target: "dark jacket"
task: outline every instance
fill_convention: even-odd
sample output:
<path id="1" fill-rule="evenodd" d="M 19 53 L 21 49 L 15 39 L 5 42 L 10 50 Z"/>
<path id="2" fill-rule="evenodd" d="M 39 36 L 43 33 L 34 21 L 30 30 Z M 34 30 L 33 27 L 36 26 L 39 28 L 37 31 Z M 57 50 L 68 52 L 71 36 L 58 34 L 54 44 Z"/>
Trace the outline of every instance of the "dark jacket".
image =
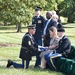
<path id="1" fill-rule="evenodd" d="M 32 36 L 28 33 L 26 33 L 23 38 L 22 41 L 22 46 L 20 52 L 20 58 L 24 60 L 31 60 L 32 55 L 30 54 L 33 52 L 37 52 L 38 48 L 38 45 L 34 43 L 34 39 L 33 36 Z"/>
<path id="2" fill-rule="evenodd" d="M 53 19 L 52 18 L 48 24 L 46 31 L 46 35 L 50 34 L 49 33 L 49 28 L 53 27 L 51 26 L 57 27 L 57 24 L 55 20 Z M 48 20 L 46 20 L 45 23 L 44 27 L 45 29 L 46 24 Z M 43 30 L 44 30 L 44 29 L 43 29 Z"/>
<path id="3" fill-rule="evenodd" d="M 57 24 L 55 20 L 51 19 L 51 20 L 48 24 L 46 31 L 45 39 L 44 42 L 44 46 L 49 46 L 50 41 L 50 37 L 49 28 L 51 28 L 53 26 L 57 28 Z M 44 28 L 45 28 L 46 24 L 48 20 L 45 22 Z M 43 30 L 44 30 L 44 29 L 43 29 Z"/>
<path id="4" fill-rule="evenodd" d="M 59 46 L 56 50 L 57 53 L 62 53 L 64 55 L 62 56 L 68 57 L 66 56 L 70 53 L 71 47 L 71 43 L 69 39 L 65 36 L 64 35 L 62 39 L 60 39 L 59 44 Z"/>
<path id="5" fill-rule="evenodd" d="M 42 34 L 45 21 L 46 21 L 44 17 L 40 15 L 37 19 L 37 16 L 34 16 L 32 19 L 32 24 L 34 24 L 36 28 L 36 31 L 34 35 L 35 40 L 37 37 L 37 39 L 42 38 Z"/>

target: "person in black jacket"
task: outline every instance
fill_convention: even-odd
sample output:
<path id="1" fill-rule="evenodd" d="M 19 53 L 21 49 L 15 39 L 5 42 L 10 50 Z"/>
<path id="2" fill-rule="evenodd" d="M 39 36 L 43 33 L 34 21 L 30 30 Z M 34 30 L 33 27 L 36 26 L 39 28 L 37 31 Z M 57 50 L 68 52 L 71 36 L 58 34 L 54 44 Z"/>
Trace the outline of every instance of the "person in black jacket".
<path id="1" fill-rule="evenodd" d="M 66 57 L 66 59 L 69 53 L 70 53 L 71 47 L 71 43 L 67 36 L 66 37 L 64 32 L 66 31 L 62 28 L 58 28 L 58 35 L 60 38 L 59 44 L 56 50 L 57 51 L 52 54 L 47 54 L 44 56 L 46 61 L 47 61 L 48 64 L 50 69 L 52 70 L 56 70 L 56 64 L 55 66 L 56 62 L 56 58 L 61 57 Z"/>
<path id="2" fill-rule="evenodd" d="M 66 36 L 64 32 L 66 31 L 62 28 L 59 28 L 58 31 L 58 36 L 62 38 L 60 39 L 58 48 L 56 50 L 57 53 L 61 53 L 64 57 L 67 57 L 70 52 L 71 48 L 71 43 L 67 36 Z"/>
<path id="3" fill-rule="evenodd" d="M 36 30 L 35 34 L 33 36 L 35 41 L 38 45 L 42 46 L 42 34 L 45 21 L 45 19 L 41 14 L 41 12 L 42 8 L 37 6 L 35 9 L 35 16 L 33 16 L 32 20 L 32 24 L 35 26 Z M 39 51 L 36 55 L 36 60 L 35 67 L 39 67 L 39 66 L 41 63 L 41 58 L 39 57 L 40 53 Z M 35 54 L 34 52 L 33 55 Z"/>
<path id="4" fill-rule="evenodd" d="M 51 11 L 47 11 L 46 16 L 47 20 L 45 22 L 43 31 L 43 35 L 42 35 L 44 42 L 44 46 L 49 46 L 50 42 L 50 41 L 51 37 L 50 39 L 49 28 L 51 28 L 53 26 L 57 28 L 57 23 L 52 17 L 52 12 Z"/>
<path id="5" fill-rule="evenodd" d="M 18 64 L 10 60 L 9 59 L 6 67 L 8 68 L 12 65 L 16 68 L 24 68 L 24 60 L 26 60 L 26 70 L 29 66 L 29 63 L 32 57 L 32 53 L 35 52 L 35 54 L 38 50 L 38 46 L 34 41 L 34 39 L 32 35 L 35 34 L 35 27 L 31 25 L 32 26 L 28 26 L 28 32 L 24 35 L 22 39 L 22 43 L 20 52 L 20 56 L 19 56 L 22 60 L 22 64 Z"/>
<path id="6" fill-rule="evenodd" d="M 35 26 L 36 30 L 35 34 L 33 35 L 34 37 L 35 42 L 40 45 L 42 46 L 42 35 L 44 24 L 46 20 L 41 14 L 41 12 L 42 8 L 40 7 L 36 7 L 35 10 L 35 16 L 33 16 L 32 20 L 32 24 Z"/>

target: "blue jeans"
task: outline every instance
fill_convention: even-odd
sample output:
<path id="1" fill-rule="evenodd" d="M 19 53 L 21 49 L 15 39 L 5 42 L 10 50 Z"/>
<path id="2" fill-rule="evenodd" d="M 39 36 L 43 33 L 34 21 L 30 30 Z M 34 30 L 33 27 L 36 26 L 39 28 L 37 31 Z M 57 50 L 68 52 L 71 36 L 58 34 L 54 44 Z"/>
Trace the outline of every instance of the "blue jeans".
<path id="1" fill-rule="evenodd" d="M 24 60 L 22 58 L 22 64 L 20 64 L 13 62 L 13 64 L 12 65 L 16 68 L 24 68 Z M 29 66 L 29 62 L 31 62 L 26 60 L 26 68 L 30 67 Z"/>

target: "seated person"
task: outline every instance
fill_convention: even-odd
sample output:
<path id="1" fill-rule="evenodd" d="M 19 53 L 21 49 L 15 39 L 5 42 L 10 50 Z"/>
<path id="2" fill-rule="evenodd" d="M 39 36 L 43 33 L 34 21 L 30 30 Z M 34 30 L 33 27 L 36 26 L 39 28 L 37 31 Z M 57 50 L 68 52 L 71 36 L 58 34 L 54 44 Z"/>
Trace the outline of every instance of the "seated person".
<path id="1" fill-rule="evenodd" d="M 41 66 L 42 64 L 41 68 L 44 69 L 46 68 L 46 60 L 44 59 L 44 55 L 52 52 L 55 51 L 55 50 L 58 46 L 59 38 L 57 34 L 57 30 L 56 27 L 53 26 L 49 29 L 51 41 L 50 42 L 50 47 L 49 45 L 48 50 L 44 51 L 42 51 L 40 55 L 41 59 Z"/>
<path id="2" fill-rule="evenodd" d="M 52 70 L 56 70 L 56 66 L 55 65 L 56 63 L 55 58 L 63 56 L 61 57 L 67 57 L 67 56 L 70 52 L 71 48 L 71 44 L 69 39 L 67 39 L 69 38 L 65 36 L 65 30 L 62 28 L 58 28 L 58 36 L 62 39 L 60 39 L 58 48 L 56 48 L 56 53 L 52 54 L 49 53 L 49 54 L 44 55 L 44 57 L 49 66 L 50 69 Z"/>

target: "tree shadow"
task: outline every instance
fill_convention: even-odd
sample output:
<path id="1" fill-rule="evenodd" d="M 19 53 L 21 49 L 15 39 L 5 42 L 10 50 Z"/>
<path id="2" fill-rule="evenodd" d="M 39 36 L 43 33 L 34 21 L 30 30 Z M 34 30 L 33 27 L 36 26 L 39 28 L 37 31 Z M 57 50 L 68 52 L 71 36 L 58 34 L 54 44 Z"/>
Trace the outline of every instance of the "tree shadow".
<path id="1" fill-rule="evenodd" d="M 14 33 L 18 33 L 16 32 L 0 32 L 0 34 L 1 34 L 10 33 L 8 34 Z"/>
<path id="2" fill-rule="evenodd" d="M 4 59 L 0 59 L 0 63 L 2 61 L 8 61 L 9 59 L 8 60 Z M 20 60 L 11 60 L 14 61 L 22 61 Z"/>
<path id="3" fill-rule="evenodd" d="M 0 32 L 0 34 L 4 34 L 9 33 L 9 34 L 14 33 L 26 33 L 24 32 L 20 32 L 14 31 L 16 32 Z"/>
<path id="4" fill-rule="evenodd" d="M 73 35 L 67 37 L 71 37 L 74 38 L 75 36 Z"/>
<path id="5" fill-rule="evenodd" d="M 69 27 L 65 26 L 64 28 L 75 28 L 75 27 Z"/>
<path id="6" fill-rule="evenodd" d="M 0 30 L 9 30 L 14 29 L 15 31 L 16 27 L 13 27 L 5 26 L 0 26 Z"/>

